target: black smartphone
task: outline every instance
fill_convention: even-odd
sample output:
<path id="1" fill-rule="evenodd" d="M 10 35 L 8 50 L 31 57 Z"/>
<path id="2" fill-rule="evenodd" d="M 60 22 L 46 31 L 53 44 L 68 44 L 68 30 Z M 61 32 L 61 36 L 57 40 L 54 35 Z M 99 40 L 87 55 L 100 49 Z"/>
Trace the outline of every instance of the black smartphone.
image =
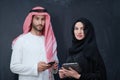
<path id="1" fill-rule="evenodd" d="M 52 62 L 48 62 L 48 64 L 52 65 L 56 62 L 54 61 Z"/>

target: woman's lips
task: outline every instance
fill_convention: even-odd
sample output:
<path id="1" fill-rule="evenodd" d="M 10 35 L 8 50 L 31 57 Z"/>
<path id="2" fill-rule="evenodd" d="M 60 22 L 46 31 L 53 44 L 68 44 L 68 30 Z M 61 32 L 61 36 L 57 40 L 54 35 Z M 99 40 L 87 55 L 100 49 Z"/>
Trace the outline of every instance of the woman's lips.
<path id="1" fill-rule="evenodd" d="M 82 35 L 77 35 L 77 37 L 82 37 Z"/>

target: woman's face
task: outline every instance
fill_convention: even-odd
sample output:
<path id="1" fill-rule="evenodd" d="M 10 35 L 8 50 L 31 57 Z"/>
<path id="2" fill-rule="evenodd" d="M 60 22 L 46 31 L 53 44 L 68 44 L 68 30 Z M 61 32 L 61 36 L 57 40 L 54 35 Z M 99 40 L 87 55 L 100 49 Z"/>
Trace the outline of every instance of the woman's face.
<path id="1" fill-rule="evenodd" d="M 79 22 L 78 21 L 75 25 L 74 30 L 74 34 L 76 39 L 78 40 L 82 40 L 85 36 L 84 31 L 84 27 L 83 23 Z"/>

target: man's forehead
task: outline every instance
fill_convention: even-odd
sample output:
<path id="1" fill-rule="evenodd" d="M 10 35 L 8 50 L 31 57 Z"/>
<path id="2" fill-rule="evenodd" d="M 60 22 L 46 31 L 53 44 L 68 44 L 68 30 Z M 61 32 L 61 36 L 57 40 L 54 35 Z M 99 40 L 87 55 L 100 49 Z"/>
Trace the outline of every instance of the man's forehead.
<path id="1" fill-rule="evenodd" d="M 45 18 L 45 15 L 34 15 L 34 17 Z"/>

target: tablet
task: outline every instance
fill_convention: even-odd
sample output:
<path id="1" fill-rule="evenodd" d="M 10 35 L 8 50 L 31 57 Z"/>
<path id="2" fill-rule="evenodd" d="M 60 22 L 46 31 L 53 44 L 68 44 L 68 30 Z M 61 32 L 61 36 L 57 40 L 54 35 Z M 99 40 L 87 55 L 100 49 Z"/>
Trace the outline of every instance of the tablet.
<path id="1" fill-rule="evenodd" d="M 81 69 L 78 63 L 76 62 L 74 63 L 65 63 L 61 66 L 63 67 L 64 67 L 64 68 L 69 70 L 69 66 L 70 67 L 76 71 L 80 73 L 81 71 Z"/>

